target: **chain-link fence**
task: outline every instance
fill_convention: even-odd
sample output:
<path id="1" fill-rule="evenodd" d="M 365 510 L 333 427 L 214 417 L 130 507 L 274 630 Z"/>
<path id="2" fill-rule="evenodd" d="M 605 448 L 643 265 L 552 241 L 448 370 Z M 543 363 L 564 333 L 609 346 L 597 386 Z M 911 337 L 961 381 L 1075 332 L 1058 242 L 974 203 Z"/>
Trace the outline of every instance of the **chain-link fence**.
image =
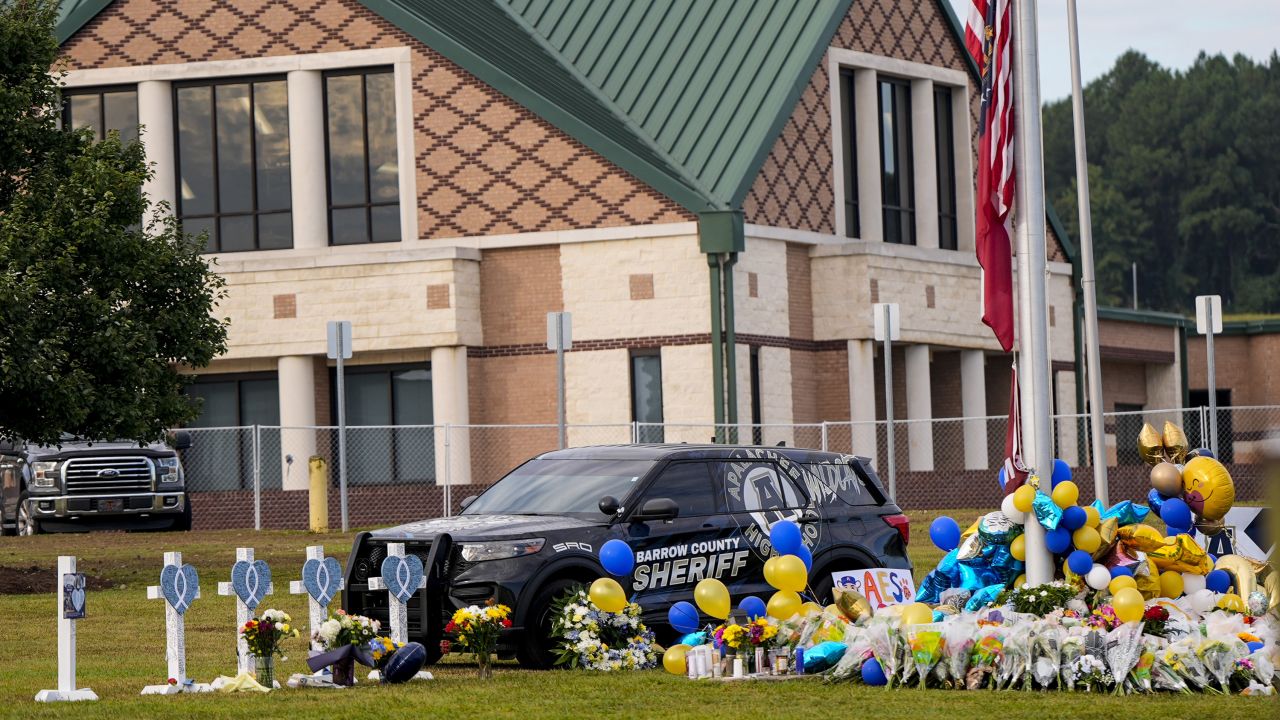
<path id="1" fill-rule="evenodd" d="M 559 429 L 555 424 L 520 425 L 355 426 L 346 428 L 346 458 L 340 457 L 338 428 L 257 426 L 190 429 L 194 444 L 182 456 L 197 528 L 307 528 L 313 457 L 323 460 L 316 482 L 328 493 L 329 527 L 340 527 L 341 467 L 346 469 L 349 523 L 356 527 L 391 524 L 456 513 L 463 499 L 484 489 L 531 456 L 560 448 Z M 1003 464 L 1007 417 L 979 417 L 925 420 L 792 424 L 657 424 L 569 425 L 565 433 L 566 447 L 638 443 L 720 443 L 811 448 L 867 456 L 904 509 L 993 507 L 1001 500 L 996 468 Z M 1212 446 L 1212 425 L 1207 407 L 1108 413 L 1104 417 L 1110 500 L 1146 498 L 1148 469 L 1138 455 L 1136 439 L 1145 422 L 1161 429 L 1166 420 L 1182 426 L 1191 447 Z M 1262 466 L 1268 443 L 1280 437 L 1280 406 L 1218 408 L 1218 456 L 1231 471 L 1240 501 L 1260 500 L 1264 492 Z M 1085 414 L 1054 417 L 1055 455 L 1071 465 L 1085 503 L 1093 499 L 1090 418 Z"/>

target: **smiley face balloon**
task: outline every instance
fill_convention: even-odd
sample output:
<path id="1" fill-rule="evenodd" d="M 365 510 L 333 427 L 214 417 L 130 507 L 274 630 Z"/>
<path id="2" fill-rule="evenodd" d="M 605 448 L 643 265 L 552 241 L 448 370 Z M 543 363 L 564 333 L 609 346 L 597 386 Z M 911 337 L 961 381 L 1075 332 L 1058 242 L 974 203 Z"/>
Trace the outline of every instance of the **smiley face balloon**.
<path id="1" fill-rule="evenodd" d="M 1231 476 L 1224 466 L 1215 459 L 1206 457 L 1197 457 L 1190 460 L 1185 466 L 1182 474 L 1184 494 L 1183 498 L 1195 514 L 1207 520 L 1214 521 L 1221 520 L 1232 506 L 1235 499 L 1235 489 Z"/>

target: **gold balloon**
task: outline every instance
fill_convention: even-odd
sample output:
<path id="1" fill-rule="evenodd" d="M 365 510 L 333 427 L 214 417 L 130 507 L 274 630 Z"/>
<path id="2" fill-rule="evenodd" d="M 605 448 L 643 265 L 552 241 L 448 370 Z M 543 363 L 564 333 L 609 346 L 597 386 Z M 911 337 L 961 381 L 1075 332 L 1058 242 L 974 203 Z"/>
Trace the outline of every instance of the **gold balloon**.
<path id="1" fill-rule="evenodd" d="M 1238 555 L 1222 555 L 1214 565 L 1214 569 L 1222 570 L 1230 574 L 1233 578 L 1234 592 L 1246 600 L 1258 587 L 1257 575 L 1259 570 L 1267 567 L 1265 563 L 1259 563 Z"/>
<path id="2" fill-rule="evenodd" d="M 857 591 L 836 587 L 832 589 L 836 600 L 835 605 L 841 614 L 851 622 L 855 622 L 864 617 L 870 618 L 874 612 L 867 598 Z"/>
<path id="3" fill-rule="evenodd" d="M 1183 483 L 1182 474 L 1174 464 L 1167 462 L 1160 462 L 1153 467 L 1150 472 L 1150 478 L 1151 486 L 1161 494 L 1167 497 L 1178 497 L 1182 495 L 1183 489 Z"/>
<path id="4" fill-rule="evenodd" d="M 1268 572 L 1264 585 L 1268 598 L 1268 604 L 1270 609 L 1275 610 L 1280 609 L 1280 573 L 1273 571 Z"/>
<path id="5" fill-rule="evenodd" d="M 1099 547 L 1093 554 L 1095 560 L 1106 556 L 1116 545 L 1119 526 L 1118 518 L 1113 517 L 1102 521 L 1099 525 L 1097 530 L 1102 542 Z"/>
<path id="6" fill-rule="evenodd" d="M 1145 564 L 1140 562 L 1136 569 L 1134 577 L 1136 588 L 1147 601 L 1162 596 L 1162 588 L 1160 578 L 1161 572 L 1149 557 Z"/>
<path id="7" fill-rule="evenodd" d="M 1240 613 L 1246 612 L 1247 608 L 1246 604 L 1243 599 L 1237 594 L 1232 593 L 1222 594 L 1217 603 L 1219 609 Z"/>
<path id="8" fill-rule="evenodd" d="M 1196 530 L 1208 537 L 1215 536 L 1223 532 L 1225 528 L 1225 524 L 1223 520 L 1211 521 L 1203 518 L 1199 518 L 1195 525 Z"/>
<path id="9" fill-rule="evenodd" d="M 692 648 L 684 644 L 678 644 L 672 646 L 665 651 L 663 657 L 663 667 L 670 673 L 676 675 L 683 675 L 687 673 L 686 653 Z"/>
<path id="10" fill-rule="evenodd" d="M 1168 421 L 1165 421 L 1162 436 L 1162 442 L 1165 457 L 1172 462 L 1179 464 L 1183 463 L 1189 446 L 1187 439 L 1182 429 Z"/>
<path id="11" fill-rule="evenodd" d="M 1151 424 L 1144 423 L 1138 437 L 1137 444 L 1140 457 L 1148 464 L 1153 466 L 1163 460 L 1162 453 L 1163 445 L 1161 436 Z"/>
<path id="12" fill-rule="evenodd" d="M 1210 521 L 1221 520 L 1234 503 L 1235 497 L 1235 489 L 1231 476 L 1224 466 L 1216 459 L 1205 457 L 1195 457 L 1185 465 L 1182 473 L 1184 493 L 1183 498 L 1196 514 Z"/>
<path id="13" fill-rule="evenodd" d="M 1118 542 L 1127 550 L 1136 550 L 1145 553 L 1160 571 L 1170 570 L 1205 575 L 1212 569 L 1212 564 L 1207 554 L 1190 535 L 1181 535 L 1164 539 L 1153 527 L 1140 524 L 1135 524 L 1122 527 L 1117 530 Z"/>

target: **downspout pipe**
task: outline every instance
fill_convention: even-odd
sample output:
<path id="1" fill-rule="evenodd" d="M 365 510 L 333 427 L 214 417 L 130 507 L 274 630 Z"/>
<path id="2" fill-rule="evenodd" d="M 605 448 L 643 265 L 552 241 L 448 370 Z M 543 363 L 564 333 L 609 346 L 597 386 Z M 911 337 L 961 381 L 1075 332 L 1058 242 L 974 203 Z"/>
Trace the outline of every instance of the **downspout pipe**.
<path id="1" fill-rule="evenodd" d="M 725 345 L 724 360 L 727 372 L 726 405 L 726 422 L 729 426 L 728 431 L 728 443 L 738 444 L 738 415 L 736 361 L 736 333 L 735 328 L 733 267 L 737 261 L 737 253 L 724 253 L 722 286 L 724 298 L 724 319 Z"/>
<path id="2" fill-rule="evenodd" d="M 706 258 L 709 266 L 711 325 L 711 346 L 713 373 L 712 384 L 715 429 L 714 436 L 717 441 L 720 437 L 720 428 L 725 421 L 723 358 L 721 340 L 722 331 L 721 322 L 722 301 L 720 263 L 719 254 L 707 254 Z"/>
<path id="3" fill-rule="evenodd" d="M 699 249 L 706 254 L 710 272 L 711 342 L 712 347 L 714 416 L 717 426 L 716 441 L 724 442 L 723 424 L 727 421 L 736 423 L 737 413 L 736 374 L 734 345 L 736 341 L 732 297 L 732 266 L 736 260 L 736 254 L 745 250 L 744 220 L 742 210 L 716 210 L 699 213 Z M 726 375 L 729 379 L 727 393 L 725 388 Z M 729 268 L 728 275 L 723 271 L 726 264 Z M 723 344 L 728 339 L 727 354 Z M 726 374 L 726 359 L 729 368 Z"/>

